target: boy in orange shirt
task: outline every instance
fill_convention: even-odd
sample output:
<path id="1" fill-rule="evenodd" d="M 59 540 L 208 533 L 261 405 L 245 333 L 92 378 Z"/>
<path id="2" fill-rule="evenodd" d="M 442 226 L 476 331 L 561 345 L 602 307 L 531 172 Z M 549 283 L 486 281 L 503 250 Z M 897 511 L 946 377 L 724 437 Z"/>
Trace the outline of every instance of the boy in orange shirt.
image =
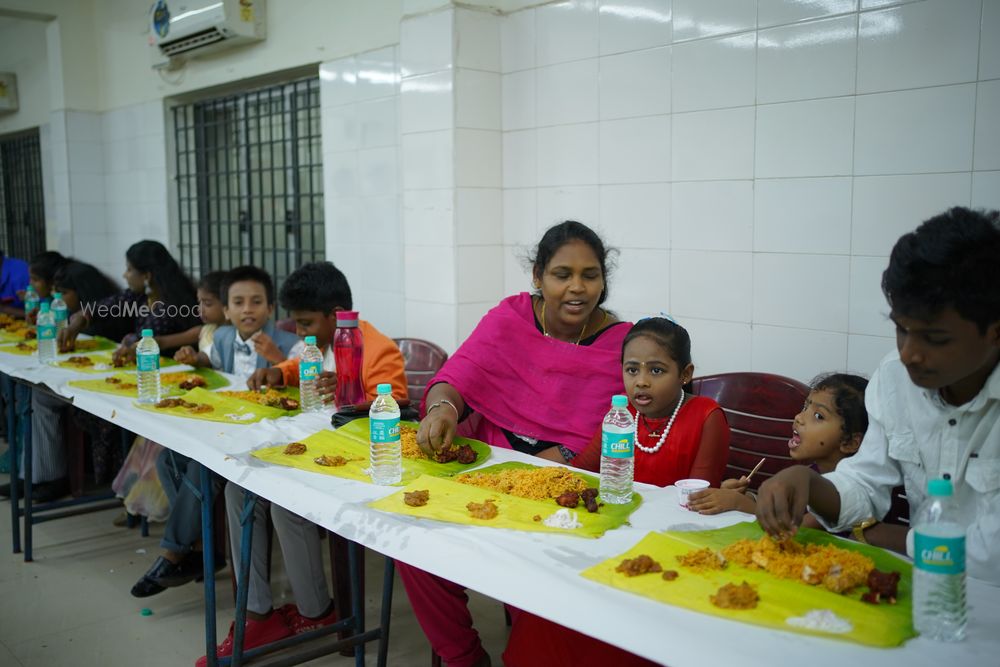
<path id="1" fill-rule="evenodd" d="M 317 527 L 310 521 L 259 498 L 254 509 L 254 537 L 251 548 L 250 574 L 244 644 L 246 650 L 330 625 L 337 620 L 326 582 Z M 336 311 L 352 309 L 351 291 L 345 276 L 331 262 L 318 262 L 303 265 L 287 278 L 280 292 L 279 301 L 295 321 L 298 336 L 316 335 L 318 347 L 324 351 L 324 369 L 319 384 L 325 400 L 332 400 L 336 384 L 335 365 L 331 345 L 336 323 Z M 408 397 L 403 355 L 394 342 L 366 321 L 359 321 L 364 343 L 362 378 L 366 398 L 374 399 L 378 383 L 391 383 L 396 400 Z M 268 508 L 280 543 L 295 601 L 274 610 L 267 574 L 267 542 L 264 538 Z M 239 571 L 240 546 L 244 490 L 230 481 L 225 490 L 234 571 Z M 299 360 L 297 356 L 268 369 L 258 369 L 247 381 L 249 387 L 297 385 Z M 224 657 L 232 655 L 234 630 L 232 625 L 228 636 L 217 648 L 217 656 Z M 207 655 L 195 662 L 198 667 L 207 664 Z"/>
<path id="2" fill-rule="evenodd" d="M 316 262 L 302 266 L 288 277 L 281 290 L 280 303 L 296 324 L 296 332 L 299 337 L 315 336 L 317 347 L 324 352 L 323 370 L 318 383 L 319 390 L 325 401 L 332 401 L 336 385 L 336 369 L 332 345 L 333 336 L 336 328 L 336 311 L 352 310 L 351 290 L 344 275 L 330 262 Z M 362 382 L 367 400 L 375 400 L 377 384 L 384 382 L 392 384 L 394 397 L 398 400 L 407 398 L 407 388 L 403 357 L 394 341 L 379 331 L 369 322 L 360 319 L 359 326 L 363 341 Z M 263 386 L 275 387 L 299 385 L 299 357 L 294 357 L 267 369 L 260 369 L 249 378 L 248 387 L 257 391 Z"/>

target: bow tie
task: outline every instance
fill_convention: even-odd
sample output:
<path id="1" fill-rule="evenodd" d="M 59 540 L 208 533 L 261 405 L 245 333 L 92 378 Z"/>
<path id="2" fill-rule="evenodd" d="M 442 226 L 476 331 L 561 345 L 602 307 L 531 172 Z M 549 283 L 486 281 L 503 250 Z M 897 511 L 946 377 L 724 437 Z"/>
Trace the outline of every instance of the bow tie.
<path id="1" fill-rule="evenodd" d="M 252 352 L 251 346 L 247 343 L 238 340 L 234 341 L 234 350 L 241 354 L 249 356 Z"/>

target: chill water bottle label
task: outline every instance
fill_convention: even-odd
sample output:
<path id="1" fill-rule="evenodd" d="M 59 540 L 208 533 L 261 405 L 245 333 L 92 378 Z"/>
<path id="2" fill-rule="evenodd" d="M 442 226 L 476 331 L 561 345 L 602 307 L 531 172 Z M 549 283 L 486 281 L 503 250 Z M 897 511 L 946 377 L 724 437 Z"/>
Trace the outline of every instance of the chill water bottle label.
<path id="1" fill-rule="evenodd" d="M 56 337 L 56 326 L 52 325 L 39 325 L 37 328 L 37 338 L 42 341 L 49 340 L 54 340 Z"/>
<path id="2" fill-rule="evenodd" d="M 602 433 L 602 454 L 604 457 L 625 459 L 634 457 L 634 433 L 615 433 L 604 431 Z"/>
<path id="3" fill-rule="evenodd" d="M 299 373 L 300 383 L 311 380 L 316 380 L 319 378 L 322 368 L 322 363 L 317 361 L 301 361 L 299 365 Z"/>
<path id="4" fill-rule="evenodd" d="M 914 531 L 914 566 L 924 571 L 939 574 L 962 574 L 965 570 L 965 537 L 945 538 L 926 535 Z"/>
<path id="5" fill-rule="evenodd" d="M 159 355 L 146 353 L 137 354 L 137 367 L 139 372 L 155 371 L 159 371 Z"/>
<path id="6" fill-rule="evenodd" d="M 370 419 L 370 442 L 379 444 L 386 443 L 394 443 L 400 441 L 400 434 L 399 417 L 387 419 Z"/>

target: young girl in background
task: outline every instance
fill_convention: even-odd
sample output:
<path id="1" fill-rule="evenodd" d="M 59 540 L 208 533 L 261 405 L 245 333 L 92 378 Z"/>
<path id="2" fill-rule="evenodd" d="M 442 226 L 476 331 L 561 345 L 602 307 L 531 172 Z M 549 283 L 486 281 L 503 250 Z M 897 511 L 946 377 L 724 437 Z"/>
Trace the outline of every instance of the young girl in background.
<path id="1" fill-rule="evenodd" d="M 795 463 L 813 465 L 821 473 L 832 472 L 840 461 L 857 452 L 868 426 L 868 417 L 864 402 L 864 396 L 868 381 L 864 378 L 853 374 L 831 373 L 815 379 L 801 411 L 794 418 L 791 437 L 788 442 L 789 455 Z M 719 488 L 712 488 L 693 493 L 689 498 L 689 508 L 704 514 L 716 514 L 731 510 L 756 513 L 756 499 L 747 493 L 748 479 L 743 478 L 725 480 Z"/>
<path id="2" fill-rule="evenodd" d="M 35 291 L 40 299 L 51 299 L 54 288 L 54 280 L 57 273 L 69 260 L 58 252 L 54 251 L 44 251 L 35 256 L 29 264 L 29 284 Z M 37 315 L 37 310 L 25 315 L 28 322 L 33 324 Z"/>
<path id="3" fill-rule="evenodd" d="M 196 366 L 211 366 L 210 359 L 214 334 L 218 327 L 226 324 L 227 320 L 221 298 L 221 284 L 226 272 L 222 271 L 214 271 L 204 275 L 198 285 L 197 290 L 197 296 L 202 324 L 195 327 L 190 331 L 197 330 L 198 347 L 197 351 L 191 346 L 184 346 L 179 349 L 174 358 L 180 363 Z"/>
<path id="4" fill-rule="evenodd" d="M 664 487 L 684 478 L 699 478 L 718 484 L 723 476 L 728 456 L 730 430 L 721 407 L 713 399 L 690 395 L 683 388 L 693 377 L 690 336 L 683 327 L 666 318 L 656 317 L 639 320 L 624 338 L 622 356 L 622 372 L 631 412 L 636 421 L 634 479 Z M 540 617 L 523 611 L 516 614 L 503 660 L 506 667 L 600 665 L 614 665 L 618 667 L 650 667 L 656 664 L 628 652 Z M 569 463 L 596 472 L 599 468 L 601 446 L 599 432 L 588 447 Z"/>

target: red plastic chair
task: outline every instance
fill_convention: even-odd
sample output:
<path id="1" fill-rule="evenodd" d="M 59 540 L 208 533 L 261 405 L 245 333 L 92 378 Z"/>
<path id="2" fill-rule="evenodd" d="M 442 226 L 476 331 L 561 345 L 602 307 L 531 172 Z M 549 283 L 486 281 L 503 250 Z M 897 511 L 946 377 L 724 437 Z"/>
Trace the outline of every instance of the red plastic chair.
<path id="1" fill-rule="evenodd" d="M 422 397 L 429 382 L 449 357 L 447 352 L 439 346 L 429 341 L 421 339 L 404 337 L 394 339 L 404 356 L 409 398 L 413 403 L 418 404 Z"/>
<path id="2" fill-rule="evenodd" d="M 712 375 L 694 379 L 692 383 L 695 394 L 712 398 L 723 408 L 731 429 L 730 451 L 726 474 L 726 478 L 738 478 L 749 473 L 763 457 L 767 459 L 751 480 L 750 487 L 755 489 L 767 478 L 794 463 L 788 454 L 787 442 L 791 435 L 791 426 L 795 415 L 800 411 L 809 391 L 808 386 L 794 379 L 767 373 L 741 372 Z"/>

